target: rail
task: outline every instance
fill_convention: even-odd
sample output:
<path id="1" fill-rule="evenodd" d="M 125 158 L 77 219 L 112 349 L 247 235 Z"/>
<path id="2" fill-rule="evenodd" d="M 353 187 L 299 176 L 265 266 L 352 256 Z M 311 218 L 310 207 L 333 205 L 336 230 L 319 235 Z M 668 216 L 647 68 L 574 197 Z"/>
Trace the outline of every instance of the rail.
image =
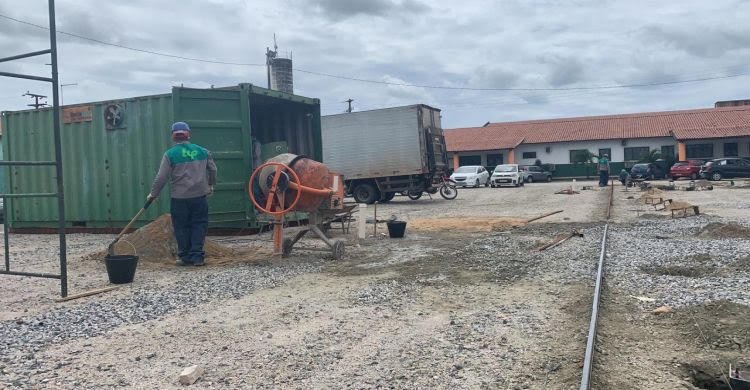
<path id="1" fill-rule="evenodd" d="M 613 203 L 614 187 L 614 180 L 609 187 L 609 194 L 607 206 L 606 221 L 600 247 L 600 253 L 597 270 L 595 286 L 593 295 L 591 316 L 588 333 L 582 375 L 580 386 L 580 390 L 590 390 L 591 375 L 593 370 L 593 360 L 595 349 L 596 338 L 601 290 L 604 268 L 604 262 L 606 255 L 606 249 L 609 227 L 609 223 Z"/>

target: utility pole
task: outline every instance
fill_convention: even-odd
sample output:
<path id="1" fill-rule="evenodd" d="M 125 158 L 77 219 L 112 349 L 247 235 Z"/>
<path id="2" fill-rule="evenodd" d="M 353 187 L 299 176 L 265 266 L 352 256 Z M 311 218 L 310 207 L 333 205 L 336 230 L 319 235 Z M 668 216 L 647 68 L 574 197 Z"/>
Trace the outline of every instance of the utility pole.
<path id="1" fill-rule="evenodd" d="M 348 107 L 346 111 L 347 113 L 351 113 L 352 111 L 352 102 L 355 100 L 351 98 L 348 99 L 344 101 L 344 102 L 348 103 Z"/>
<path id="2" fill-rule="evenodd" d="M 40 99 L 45 99 L 48 97 L 44 95 L 34 94 L 27 91 L 26 93 L 21 96 L 28 96 L 35 100 L 35 102 L 27 105 L 35 108 L 36 109 L 40 109 L 38 108 L 43 107 L 49 105 L 45 102 L 41 102 L 40 104 Z"/>
<path id="3" fill-rule="evenodd" d="M 68 83 L 66 84 L 60 84 L 60 104 L 61 106 L 64 105 L 63 90 L 64 87 L 69 86 L 76 86 L 79 84 L 75 83 Z"/>

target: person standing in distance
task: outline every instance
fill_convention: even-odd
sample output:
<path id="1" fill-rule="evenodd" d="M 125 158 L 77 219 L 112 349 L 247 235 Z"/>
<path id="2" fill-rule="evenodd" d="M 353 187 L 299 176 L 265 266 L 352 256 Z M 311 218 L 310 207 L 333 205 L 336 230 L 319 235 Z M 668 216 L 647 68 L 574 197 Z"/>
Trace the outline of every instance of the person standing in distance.
<path id="1" fill-rule="evenodd" d="M 603 154 L 598 160 L 599 182 L 599 187 L 605 187 L 608 185 L 609 177 L 610 165 L 609 158 L 608 154 Z"/>
<path id="2" fill-rule="evenodd" d="M 204 244 L 208 226 L 208 206 L 207 197 L 213 194 L 217 176 L 217 168 L 210 152 L 206 149 L 190 142 L 191 130 L 186 122 L 175 122 L 171 128 L 171 135 L 174 145 L 165 152 L 158 171 L 147 199 L 157 199 L 168 180 L 170 184 L 171 196 L 171 211 L 172 223 L 178 248 L 178 256 L 177 265 L 190 265 L 201 266 L 205 265 L 205 259 Z"/>

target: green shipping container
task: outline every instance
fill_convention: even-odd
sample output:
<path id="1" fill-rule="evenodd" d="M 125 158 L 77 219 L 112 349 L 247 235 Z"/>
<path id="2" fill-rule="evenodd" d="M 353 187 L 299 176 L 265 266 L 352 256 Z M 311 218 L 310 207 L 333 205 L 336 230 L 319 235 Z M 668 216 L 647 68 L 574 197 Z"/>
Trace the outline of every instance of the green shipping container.
<path id="1" fill-rule="evenodd" d="M 322 160 L 322 154 L 319 100 L 293 95 L 245 84 L 236 87 L 204 89 L 174 87 L 171 94 L 157 95 L 63 107 L 61 115 L 63 161 L 67 226 L 93 229 L 122 228 L 144 203 L 164 152 L 171 144 L 169 126 L 176 121 L 188 122 L 192 131 L 192 141 L 213 152 L 219 171 L 216 193 L 210 199 L 210 227 L 236 229 L 259 227 L 266 219 L 256 214 L 247 196 L 247 185 L 252 169 L 262 160 L 253 154 L 265 144 L 283 142 L 290 152 Z M 6 160 L 54 160 L 51 109 L 2 112 L 3 151 Z M 10 225 L 14 229 L 55 227 L 57 219 L 56 199 L 52 198 L 8 199 L 6 211 Z M 9 193 L 33 193 L 56 192 L 54 167 L 6 167 L 4 187 Z M 140 226 L 169 211 L 169 195 L 166 189 L 160 198 L 139 221 Z"/>

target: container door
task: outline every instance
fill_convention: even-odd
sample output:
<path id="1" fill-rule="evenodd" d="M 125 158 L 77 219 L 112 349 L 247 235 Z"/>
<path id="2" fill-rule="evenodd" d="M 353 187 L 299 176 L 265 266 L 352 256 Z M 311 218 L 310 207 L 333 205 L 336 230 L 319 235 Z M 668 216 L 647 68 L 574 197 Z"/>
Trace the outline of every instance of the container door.
<path id="1" fill-rule="evenodd" d="M 218 177 L 214 195 L 209 200 L 209 220 L 211 226 L 224 227 L 246 227 L 255 220 L 255 214 L 252 209 L 247 193 L 247 185 L 252 167 L 249 113 L 249 95 L 245 85 L 230 89 L 196 89 L 176 87 L 173 89 L 174 111 L 174 121 L 185 121 L 191 128 L 193 142 L 208 149 L 212 153 L 218 168 Z"/>

